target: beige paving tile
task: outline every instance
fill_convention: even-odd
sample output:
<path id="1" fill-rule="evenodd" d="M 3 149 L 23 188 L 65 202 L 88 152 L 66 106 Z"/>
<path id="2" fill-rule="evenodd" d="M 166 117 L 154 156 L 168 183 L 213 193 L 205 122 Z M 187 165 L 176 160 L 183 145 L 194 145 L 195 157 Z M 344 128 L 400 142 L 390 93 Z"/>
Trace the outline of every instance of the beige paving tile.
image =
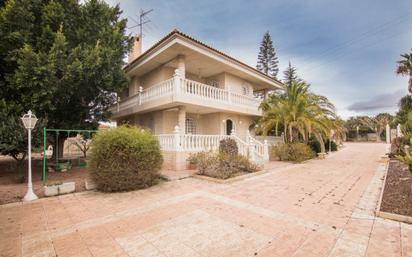
<path id="1" fill-rule="evenodd" d="M 279 165 L 275 163 L 268 165 L 270 172 L 231 184 L 224 185 L 188 178 L 169 182 L 144 190 L 114 194 L 91 192 L 44 199 L 31 203 L 7 205 L 0 208 L 0 255 L 13 256 L 141 256 L 209 256 L 213 257 L 276 256 L 412 256 L 412 227 L 408 225 L 374 218 L 374 212 L 379 196 L 384 171 L 381 166 L 380 158 L 385 148 L 385 144 L 348 144 L 345 149 L 323 160 L 314 160 L 298 165 Z"/>

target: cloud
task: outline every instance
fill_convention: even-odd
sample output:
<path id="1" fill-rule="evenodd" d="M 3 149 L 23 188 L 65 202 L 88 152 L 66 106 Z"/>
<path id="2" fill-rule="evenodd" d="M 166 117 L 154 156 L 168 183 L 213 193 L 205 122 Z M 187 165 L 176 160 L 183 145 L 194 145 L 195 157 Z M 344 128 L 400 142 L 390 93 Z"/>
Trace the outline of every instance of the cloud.
<path id="1" fill-rule="evenodd" d="M 363 112 L 367 111 L 367 112 L 396 107 L 401 97 L 405 95 L 405 94 L 404 90 L 397 90 L 396 92 L 377 95 L 368 100 L 356 102 L 350 105 L 347 109 L 351 111 L 359 112 Z"/>

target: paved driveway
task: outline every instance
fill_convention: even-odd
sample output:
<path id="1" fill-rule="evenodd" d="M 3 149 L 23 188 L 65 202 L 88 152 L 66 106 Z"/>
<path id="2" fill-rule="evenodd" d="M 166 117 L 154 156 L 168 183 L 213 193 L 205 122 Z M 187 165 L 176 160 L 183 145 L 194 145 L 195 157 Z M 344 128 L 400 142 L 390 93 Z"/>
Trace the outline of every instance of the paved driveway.
<path id="1" fill-rule="evenodd" d="M 28 204 L 7 205 L 0 208 L 0 256 L 56 256 L 180 256 L 209 256 L 213 257 L 226 256 L 378 256 L 412 256 L 412 226 L 375 218 L 373 212 L 377 202 L 384 172 L 380 157 L 384 152 L 384 144 L 364 144 L 347 144 L 346 148 L 324 160 L 315 160 L 302 164 L 274 168 L 270 172 L 228 185 L 222 185 L 190 178 L 164 183 L 149 189 L 126 193 L 108 194 L 89 192 L 44 199 Z"/>

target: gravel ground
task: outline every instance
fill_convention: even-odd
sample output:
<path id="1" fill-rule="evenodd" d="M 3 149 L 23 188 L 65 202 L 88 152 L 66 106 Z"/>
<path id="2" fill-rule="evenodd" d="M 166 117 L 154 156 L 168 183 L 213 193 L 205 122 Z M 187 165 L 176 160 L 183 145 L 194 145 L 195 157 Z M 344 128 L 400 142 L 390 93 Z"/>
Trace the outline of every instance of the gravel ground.
<path id="1" fill-rule="evenodd" d="M 403 164 L 396 160 L 390 160 L 389 167 L 381 205 L 381 211 L 383 211 L 403 215 L 412 216 L 412 172 L 409 171 L 407 165 Z"/>

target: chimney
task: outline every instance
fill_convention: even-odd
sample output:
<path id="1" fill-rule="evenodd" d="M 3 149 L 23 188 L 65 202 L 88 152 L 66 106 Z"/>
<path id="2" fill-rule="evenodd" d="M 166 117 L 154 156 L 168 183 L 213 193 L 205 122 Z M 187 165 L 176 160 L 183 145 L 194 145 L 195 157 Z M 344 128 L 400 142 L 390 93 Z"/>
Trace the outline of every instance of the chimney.
<path id="1" fill-rule="evenodd" d="M 139 36 L 135 36 L 137 37 L 133 37 L 133 44 L 130 54 L 129 52 L 128 61 L 129 64 L 141 55 L 142 51 L 142 46 L 141 41 Z"/>

